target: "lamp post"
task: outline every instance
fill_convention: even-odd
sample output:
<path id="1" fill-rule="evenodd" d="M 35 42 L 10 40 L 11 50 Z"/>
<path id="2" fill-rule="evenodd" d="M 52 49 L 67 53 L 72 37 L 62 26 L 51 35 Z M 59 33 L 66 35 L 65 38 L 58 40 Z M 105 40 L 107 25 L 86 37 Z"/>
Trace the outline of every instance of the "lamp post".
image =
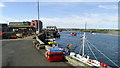
<path id="1" fill-rule="evenodd" d="M 40 26 L 39 17 L 39 0 L 38 1 L 38 22 L 37 20 L 38 24 L 38 28 L 37 32 L 39 35 L 40 29 L 39 24 Z"/>

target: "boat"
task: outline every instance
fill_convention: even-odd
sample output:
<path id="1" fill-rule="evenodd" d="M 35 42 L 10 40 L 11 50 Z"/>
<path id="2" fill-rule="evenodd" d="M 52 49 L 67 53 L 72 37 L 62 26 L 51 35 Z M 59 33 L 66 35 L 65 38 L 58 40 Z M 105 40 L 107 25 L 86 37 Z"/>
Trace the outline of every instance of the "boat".
<path id="1" fill-rule="evenodd" d="M 60 32 L 57 28 L 56 26 L 47 26 L 46 28 L 46 32 L 50 34 L 53 34 L 54 37 L 60 37 Z"/>
<path id="2" fill-rule="evenodd" d="M 75 33 L 70 33 L 70 35 L 74 36 L 78 35 Z"/>
<path id="3" fill-rule="evenodd" d="M 93 49 L 97 49 L 95 50 L 97 51 L 102 55 L 108 60 L 112 63 L 117 67 L 120 68 L 119 66 L 108 57 L 97 48 L 88 40 L 87 39 L 85 31 L 83 35 L 81 36 L 83 37 L 79 37 L 81 38 L 81 43 L 83 43 L 79 46 L 80 48 L 79 53 L 76 54 L 75 52 L 70 50 L 70 48 L 67 48 L 66 51 L 68 53 L 68 57 L 65 58 L 68 60 L 73 61 L 73 64 L 77 66 L 82 66 L 80 65 L 85 66 L 89 66 L 101 68 L 111 68 L 111 67 L 107 65 L 109 64 L 104 63 L 97 59 L 97 58 L 91 47 L 91 46 L 95 48 Z M 94 57 L 94 59 L 91 59 L 90 55 L 85 53 L 85 46 L 88 47 L 89 51 L 90 50 Z M 86 23 L 85 25 L 85 30 L 86 28 Z"/>
<path id="4" fill-rule="evenodd" d="M 82 45 L 81 51 L 82 49 L 81 53 L 82 51 L 82 56 L 81 54 L 77 54 L 73 52 L 70 52 L 69 56 L 81 62 L 83 62 L 83 63 L 88 65 L 89 66 L 102 67 L 100 66 L 104 67 L 107 67 L 109 65 L 107 64 L 102 62 L 98 62 L 100 61 L 94 59 L 90 59 L 90 56 L 88 55 L 86 56 L 84 52 L 85 52 L 84 46 L 85 47 L 86 33 L 84 32 L 82 39 L 82 43 L 81 47 Z"/>
<path id="5" fill-rule="evenodd" d="M 97 33 L 92 33 L 94 35 Z"/>

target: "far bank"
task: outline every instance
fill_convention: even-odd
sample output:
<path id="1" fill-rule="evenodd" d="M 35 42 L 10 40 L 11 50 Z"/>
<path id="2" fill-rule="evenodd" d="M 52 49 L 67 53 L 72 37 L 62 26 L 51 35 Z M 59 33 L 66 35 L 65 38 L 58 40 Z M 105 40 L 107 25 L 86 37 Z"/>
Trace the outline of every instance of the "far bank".
<path id="1" fill-rule="evenodd" d="M 64 31 L 77 31 L 84 32 L 97 33 L 103 33 L 116 35 L 120 35 L 120 30 L 115 29 L 117 30 L 114 29 L 77 29 L 65 28 L 60 28 L 59 30 L 61 31 L 59 32 Z"/>

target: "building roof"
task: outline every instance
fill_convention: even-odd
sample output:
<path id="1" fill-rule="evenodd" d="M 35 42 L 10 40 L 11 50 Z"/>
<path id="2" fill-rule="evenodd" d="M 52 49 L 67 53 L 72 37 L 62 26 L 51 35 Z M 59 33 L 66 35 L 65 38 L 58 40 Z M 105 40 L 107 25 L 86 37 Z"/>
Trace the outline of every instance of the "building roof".
<path id="1" fill-rule="evenodd" d="M 9 25 L 23 25 L 23 22 L 9 22 Z"/>
<path id="2" fill-rule="evenodd" d="M 35 26 L 27 25 L 18 25 L 16 26 L 9 26 L 12 27 L 25 27 L 23 28 L 28 27 L 33 27 Z"/>
<path id="3" fill-rule="evenodd" d="M 6 23 L 0 23 L 1 24 L 8 24 Z"/>

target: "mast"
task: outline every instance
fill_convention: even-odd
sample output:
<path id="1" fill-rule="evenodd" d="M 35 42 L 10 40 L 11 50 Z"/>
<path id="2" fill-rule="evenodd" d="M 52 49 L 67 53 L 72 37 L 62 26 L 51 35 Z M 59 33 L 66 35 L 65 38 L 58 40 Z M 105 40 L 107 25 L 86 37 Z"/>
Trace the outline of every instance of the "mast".
<path id="1" fill-rule="evenodd" d="M 39 23 L 40 25 L 39 20 L 39 0 L 38 1 L 38 34 L 40 31 Z"/>
<path id="2" fill-rule="evenodd" d="M 87 28 L 87 21 L 85 24 L 85 32 Z"/>
<path id="3" fill-rule="evenodd" d="M 85 29 L 83 36 L 83 44 L 82 55 L 84 58 L 84 49 L 86 36 L 85 30 L 86 31 L 86 27 L 87 23 L 85 23 Z"/>

